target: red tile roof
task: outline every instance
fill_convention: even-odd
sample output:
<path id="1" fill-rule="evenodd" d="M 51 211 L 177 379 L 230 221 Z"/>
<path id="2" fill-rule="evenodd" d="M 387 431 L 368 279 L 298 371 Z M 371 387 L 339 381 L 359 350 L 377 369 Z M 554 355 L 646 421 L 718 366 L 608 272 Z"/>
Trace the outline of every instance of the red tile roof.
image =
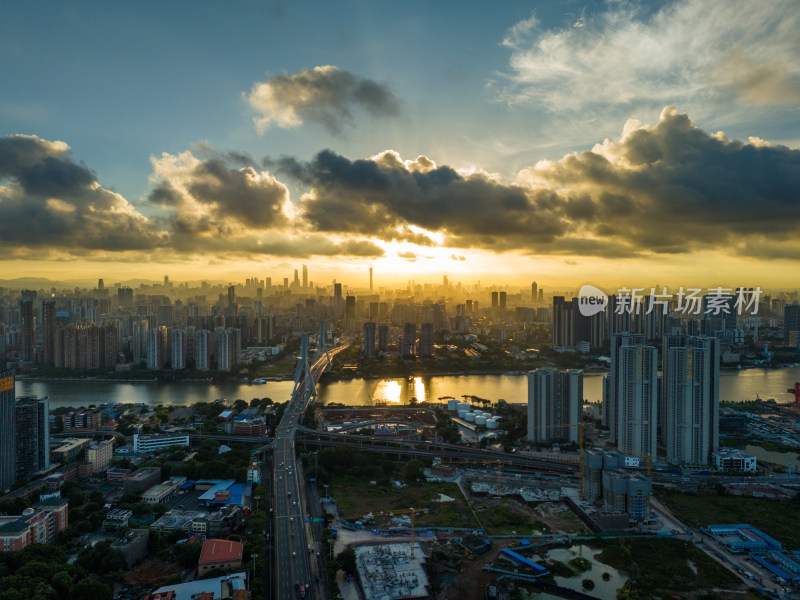
<path id="1" fill-rule="evenodd" d="M 243 553 L 243 544 L 238 542 L 228 540 L 216 539 L 207 539 L 203 545 L 200 558 L 198 563 L 199 565 L 233 561 L 242 559 Z"/>

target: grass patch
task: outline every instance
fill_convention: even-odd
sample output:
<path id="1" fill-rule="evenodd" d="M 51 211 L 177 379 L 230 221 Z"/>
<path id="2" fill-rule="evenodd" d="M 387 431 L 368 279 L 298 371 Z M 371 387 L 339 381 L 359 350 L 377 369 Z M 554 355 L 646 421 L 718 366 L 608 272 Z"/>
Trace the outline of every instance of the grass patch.
<path id="1" fill-rule="evenodd" d="M 512 506 L 505 504 L 504 505 L 488 507 L 477 512 L 478 517 L 489 535 L 504 535 L 508 534 L 531 535 L 534 531 L 538 533 L 550 532 L 549 528 L 542 522 L 523 511 Z"/>
<path id="2" fill-rule="evenodd" d="M 657 593 L 661 594 L 718 589 L 738 590 L 742 588 L 741 581 L 733 574 L 720 564 L 690 543 L 669 539 L 622 539 L 603 541 L 591 544 L 603 550 L 595 559 L 615 568 L 626 570 L 634 581 L 631 597 L 649 597 Z M 695 566 L 696 574 L 689 566 L 690 561 Z"/>
<path id="3" fill-rule="evenodd" d="M 463 527 L 477 527 L 475 520 L 456 483 L 444 482 L 432 482 L 410 485 L 400 490 L 387 484 L 368 485 L 361 480 L 338 477 L 335 488 L 329 488 L 332 497 L 336 500 L 340 514 L 344 517 L 359 517 L 371 512 L 388 512 L 412 508 L 430 508 L 429 512 L 417 516 L 414 523 L 418 526 Z M 450 502 L 439 502 L 440 493 L 455 499 Z"/>
<path id="4" fill-rule="evenodd" d="M 800 530 L 797 526 L 797 512 L 800 505 L 797 501 L 760 498 L 750 498 L 731 496 L 713 496 L 688 494 L 665 488 L 657 487 L 653 489 L 658 498 L 672 510 L 679 519 L 694 527 L 704 527 L 714 524 L 748 523 L 781 542 L 791 549 L 800 549 Z"/>

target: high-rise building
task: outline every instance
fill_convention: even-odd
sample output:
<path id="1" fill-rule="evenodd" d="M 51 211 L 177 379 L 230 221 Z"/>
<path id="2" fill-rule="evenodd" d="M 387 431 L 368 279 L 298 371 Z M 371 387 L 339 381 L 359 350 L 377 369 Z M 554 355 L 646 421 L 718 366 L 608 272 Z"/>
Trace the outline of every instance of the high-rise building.
<path id="1" fill-rule="evenodd" d="M 789 343 L 792 332 L 800 332 L 800 304 L 794 303 L 796 304 L 786 305 L 783 309 L 784 325 L 783 332 L 784 342 Z"/>
<path id="2" fill-rule="evenodd" d="M 385 324 L 378 325 L 378 352 L 384 352 L 388 352 L 389 326 Z"/>
<path id="3" fill-rule="evenodd" d="M 334 283 L 334 288 L 333 305 L 335 319 L 341 316 L 343 310 L 342 283 Z"/>
<path id="4" fill-rule="evenodd" d="M 185 329 L 175 328 L 170 331 L 170 342 L 171 346 L 170 350 L 171 360 L 171 370 L 182 370 L 186 368 L 186 348 L 187 342 Z"/>
<path id="5" fill-rule="evenodd" d="M 20 356 L 23 361 L 28 362 L 33 361 L 35 340 L 34 334 L 33 311 L 33 300 L 21 300 L 19 305 L 20 311 L 21 326 L 20 335 Z"/>
<path id="6" fill-rule="evenodd" d="M 55 353 L 56 305 L 54 301 L 44 301 L 42 307 L 42 339 L 43 343 L 42 352 L 42 363 L 49 368 L 55 366 Z"/>
<path id="7" fill-rule="evenodd" d="M 345 327 L 349 332 L 355 331 L 356 315 L 356 300 L 355 296 L 349 295 L 345 299 Z"/>
<path id="8" fill-rule="evenodd" d="M 50 464 L 49 456 L 49 402 L 46 396 L 40 399 L 34 396 L 19 397 L 15 403 L 15 428 L 16 478 L 28 478 L 42 470 L 49 468 Z"/>
<path id="9" fill-rule="evenodd" d="M 303 264 L 302 267 L 302 288 L 305 292 L 308 288 L 308 269 L 307 265 Z"/>
<path id="10" fill-rule="evenodd" d="M 416 344 L 416 324 L 412 322 L 404 322 L 403 333 L 401 345 L 401 357 L 406 358 L 414 357 Z"/>
<path id="11" fill-rule="evenodd" d="M 217 367 L 219 371 L 230 371 L 233 367 L 239 363 L 241 350 L 241 330 L 234 328 L 228 328 L 226 329 L 220 329 L 217 333 Z"/>
<path id="12" fill-rule="evenodd" d="M 15 414 L 15 387 L 14 372 L 10 370 L 0 370 L 0 492 L 10 489 L 16 479 Z"/>
<path id="13" fill-rule="evenodd" d="M 566 301 L 563 296 L 553 296 L 553 345 L 559 347 L 572 347 L 574 344 L 575 334 L 574 329 L 575 325 L 574 304 L 572 301 Z"/>
<path id="14" fill-rule="evenodd" d="M 371 294 L 373 291 L 373 267 L 369 266 L 369 288 Z"/>
<path id="15" fill-rule="evenodd" d="M 499 308 L 499 296 L 498 292 L 494 291 L 492 292 L 491 293 L 491 306 L 494 310 L 495 309 Z"/>
<path id="16" fill-rule="evenodd" d="M 612 363 L 611 370 L 616 377 L 614 390 L 609 384 L 609 394 L 615 396 L 616 412 L 616 446 L 621 452 L 641 456 L 656 456 L 657 440 L 658 379 L 657 366 L 657 351 L 655 347 L 643 344 L 624 343 L 616 347 L 616 352 L 612 354 Z M 617 337 L 627 337 L 622 334 Z"/>
<path id="17" fill-rule="evenodd" d="M 364 325 L 364 357 L 368 359 L 375 357 L 376 328 L 376 323 L 372 322 L 366 322 Z"/>
<path id="18" fill-rule="evenodd" d="M 583 371 L 574 369 L 566 371 L 550 369 L 539 369 L 528 372 L 528 441 L 540 444 L 547 444 L 555 442 L 579 442 L 579 429 L 582 418 L 583 394 Z"/>
<path id="19" fill-rule="evenodd" d="M 663 434 L 667 451 L 667 461 L 673 464 L 707 466 L 712 464 L 713 455 L 719 448 L 719 385 L 720 341 L 713 337 L 692 337 L 680 335 L 664 337 L 662 357 L 663 387 L 662 415 L 664 419 Z"/>
<path id="20" fill-rule="evenodd" d="M 434 346 L 434 324 L 429 322 L 425 322 L 421 324 L 420 345 L 420 357 L 428 357 L 433 356 Z"/>
<path id="21" fill-rule="evenodd" d="M 504 311 L 507 307 L 507 292 L 503 291 L 499 291 L 499 308 Z"/>
<path id="22" fill-rule="evenodd" d="M 602 424 L 609 429 L 610 434 L 609 441 L 614 445 L 617 441 L 618 409 L 617 397 L 620 375 L 619 371 L 621 364 L 619 357 L 620 348 L 624 345 L 643 345 L 645 341 L 643 336 L 629 333 L 618 333 L 611 337 L 610 353 L 611 357 L 609 373 L 603 379 L 603 405 Z"/>
<path id="23" fill-rule="evenodd" d="M 537 303 L 538 301 L 538 285 L 536 281 L 534 281 L 531 286 L 531 299 L 533 303 Z"/>
<path id="24" fill-rule="evenodd" d="M 118 306 L 126 309 L 130 309 L 133 304 L 133 292 L 132 288 L 128 287 L 120 287 L 117 292 L 118 300 Z"/>
<path id="25" fill-rule="evenodd" d="M 236 289 L 234 285 L 230 285 L 227 289 L 227 304 L 230 309 L 236 306 Z"/>
<path id="26" fill-rule="evenodd" d="M 160 370 L 164 368 L 166 357 L 166 327 L 161 326 L 148 331 L 147 336 L 147 368 L 153 370 Z"/>
<path id="27" fill-rule="evenodd" d="M 210 371 L 212 335 L 207 329 L 200 329 L 195 334 L 194 353 L 195 369 L 199 371 Z"/>

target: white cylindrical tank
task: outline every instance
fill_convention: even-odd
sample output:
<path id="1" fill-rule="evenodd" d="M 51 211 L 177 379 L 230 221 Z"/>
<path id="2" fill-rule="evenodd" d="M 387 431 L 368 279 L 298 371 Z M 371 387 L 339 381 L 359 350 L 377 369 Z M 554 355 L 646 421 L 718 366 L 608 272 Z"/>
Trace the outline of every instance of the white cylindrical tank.
<path id="1" fill-rule="evenodd" d="M 487 423 L 487 419 L 485 416 L 481 415 L 475 417 L 475 424 L 485 426 Z"/>
<path id="2" fill-rule="evenodd" d="M 487 429 L 496 429 L 498 428 L 498 424 L 496 420 L 494 419 L 489 419 L 486 421 L 486 425 Z"/>
<path id="3" fill-rule="evenodd" d="M 457 411 L 458 405 L 458 401 L 454 399 L 450 399 L 452 400 L 448 400 L 447 407 L 448 411 Z"/>
<path id="4" fill-rule="evenodd" d="M 467 412 L 464 417 L 464 419 L 468 422 L 474 422 L 475 420 L 475 414 L 471 412 Z"/>
<path id="5" fill-rule="evenodd" d="M 458 410 L 462 409 L 470 410 L 470 406 L 468 403 L 464 402 L 459 402 L 458 405 Z"/>
<path id="6" fill-rule="evenodd" d="M 469 412 L 468 409 L 464 408 L 459 408 L 458 413 L 458 417 L 462 419 L 466 417 L 464 416 Z"/>

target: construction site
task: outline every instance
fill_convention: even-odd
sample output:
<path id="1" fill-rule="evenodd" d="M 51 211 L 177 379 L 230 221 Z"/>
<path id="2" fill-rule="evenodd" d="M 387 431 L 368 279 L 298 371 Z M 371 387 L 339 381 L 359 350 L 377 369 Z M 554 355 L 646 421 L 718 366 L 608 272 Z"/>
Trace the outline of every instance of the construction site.
<path id="1" fill-rule="evenodd" d="M 373 436 L 394 437 L 435 438 L 435 429 L 436 419 L 434 414 L 430 409 L 413 407 L 372 407 L 358 408 L 348 407 L 346 408 L 326 408 L 319 411 L 319 420 L 323 430 L 331 432 L 367 434 Z"/>
<path id="2" fill-rule="evenodd" d="M 428 579 L 424 567 L 425 557 L 419 544 L 412 542 L 359 546 L 355 547 L 357 570 L 364 594 L 365 600 L 397 600 L 429 597 L 428 590 Z"/>

